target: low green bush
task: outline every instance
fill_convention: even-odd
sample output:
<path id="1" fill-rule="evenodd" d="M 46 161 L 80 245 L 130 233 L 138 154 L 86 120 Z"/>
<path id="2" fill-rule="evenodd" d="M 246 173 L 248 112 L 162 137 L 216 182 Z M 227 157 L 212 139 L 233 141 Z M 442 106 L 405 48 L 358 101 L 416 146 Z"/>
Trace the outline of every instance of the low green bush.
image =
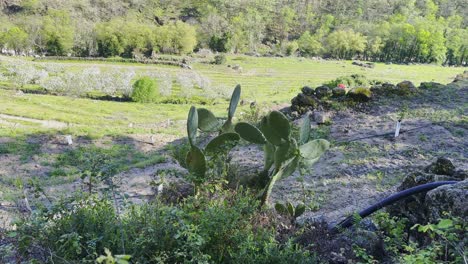
<path id="1" fill-rule="evenodd" d="M 215 56 L 214 59 L 214 64 L 219 65 L 225 64 L 226 62 L 226 56 L 223 54 L 219 54 Z"/>
<path id="2" fill-rule="evenodd" d="M 65 260 L 72 263 L 92 263 L 108 249 L 114 254 L 131 255 L 131 263 L 313 263 L 314 259 L 309 253 L 291 242 L 282 245 L 275 240 L 276 230 L 272 227 L 274 220 L 262 225 L 258 220 L 261 216 L 257 209 L 258 201 L 245 191 L 220 190 L 213 194 L 206 192 L 197 197 L 190 197 L 178 205 L 166 205 L 158 202 L 141 205 L 131 205 L 119 214 L 110 200 L 92 196 L 85 198 L 78 198 L 72 203 L 61 203 L 50 209 L 36 213 L 29 219 L 18 224 L 17 236 L 21 251 L 24 257 L 46 262 L 61 263 Z"/>
<path id="3" fill-rule="evenodd" d="M 131 99 L 136 102 L 144 103 L 148 103 L 155 102 L 157 99 L 159 94 L 157 84 L 154 80 L 148 77 L 142 77 L 135 82 L 133 86 L 133 90 L 131 94 Z"/>

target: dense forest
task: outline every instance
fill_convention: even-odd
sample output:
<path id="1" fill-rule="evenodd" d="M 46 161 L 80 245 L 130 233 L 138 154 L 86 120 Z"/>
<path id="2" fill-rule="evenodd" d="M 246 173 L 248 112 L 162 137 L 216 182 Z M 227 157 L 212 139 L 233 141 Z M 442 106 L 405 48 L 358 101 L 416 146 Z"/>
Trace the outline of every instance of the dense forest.
<path id="1" fill-rule="evenodd" d="M 317 56 L 326 58 L 347 59 L 357 58 L 365 60 L 404 63 L 417 62 L 450 65 L 466 65 L 468 54 L 468 0 L 232 0 L 0 0 L 0 44 L 4 52 L 33 55 L 70 55 L 74 56 L 127 57 L 151 56 L 156 53 L 185 54 L 207 49 L 217 52 L 240 53 L 263 56 Z"/>

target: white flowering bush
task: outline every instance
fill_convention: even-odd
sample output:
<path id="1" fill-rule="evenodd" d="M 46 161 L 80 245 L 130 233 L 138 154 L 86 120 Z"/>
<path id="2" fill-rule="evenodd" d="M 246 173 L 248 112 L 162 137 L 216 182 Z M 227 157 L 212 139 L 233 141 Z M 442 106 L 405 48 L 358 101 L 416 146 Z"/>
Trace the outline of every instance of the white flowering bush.
<path id="1" fill-rule="evenodd" d="M 17 62 L 6 64 L 6 73 L 2 74 L 4 79 L 13 83 L 21 87 L 23 87 L 28 84 L 38 84 L 44 79 L 48 77 L 48 73 L 43 69 L 39 68 L 32 64 L 21 61 L 15 61 Z"/>

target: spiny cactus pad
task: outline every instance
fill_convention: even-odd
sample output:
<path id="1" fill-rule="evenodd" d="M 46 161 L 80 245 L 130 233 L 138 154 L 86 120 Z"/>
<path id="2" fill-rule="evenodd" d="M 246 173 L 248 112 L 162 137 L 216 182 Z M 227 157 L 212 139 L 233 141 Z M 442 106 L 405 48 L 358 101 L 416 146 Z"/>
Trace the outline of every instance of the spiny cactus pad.
<path id="1" fill-rule="evenodd" d="M 307 143 L 309 140 L 311 129 L 311 124 L 309 115 L 307 114 L 303 119 L 303 121 L 300 130 L 300 143 L 301 145 Z"/>
<path id="2" fill-rule="evenodd" d="M 231 97 L 228 113 L 228 120 L 232 120 L 232 119 L 234 115 L 238 104 L 240 100 L 241 90 L 241 86 L 239 85 L 237 85 L 234 90 Z"/>
<path id="3" fill-rule="evenodd" d="M 199 108 L 197 109 L 198 119 L 198 127 L 201 131 L 206 132 L 213 132 L 219 130 L 221 125 L 219 121 L 212 112 L 207 109 L 203 108 Z"/>
<path id="4" fill-rule="evenodd" d="M 267 116 L 268 125 L 273 131 L 274 133 L 280 137 L 285 140 L 289 140 L 289 139 L 291 132 L 291 126 L 289 121 L 286 117 L 285 115 L 278 111 L 273 111 Z"/>
<path id="5" fill-rule="evenodd" d="M 230 149 L 236 145 L 240 139 L 240 136 L 236 133 L 225 133 L 216 137 L 209 142 L 205 149 L 207 153 L 216 153 L 225 150 Z"/>
<path id="6" fill-rule="evenodd" d="M 330 144 L 327 140 L 322 139 L 318 139 L 309 142 L 299 147 L 300 152 L 302 157 L 303 157 L 308 160 L 318 160 L 323 153 L 329 148 Z"/>
<path id="7" fill-rule="evenodd" d="M 193 146 L 195 145 L 196 141 L 197 132 L 198 124 L 198 115 L 197 110 L 193 105 L 190 109 L 188 116 L 187 123 L 187 132 L 190 144 Z"/>
<path id="8" fill-rule="evenodd" d="M 189 172 L 198 177 L 202 177 L 205 175 L 206 169 L 206 160 L 205 156 L 201 150 L 197 147 L 196 146 L 192 146 L 186 157 L 186 162 Z"/>
<path id="9" fill-rule="evenodd" d="M 275 133 L 274 133 L 273 129 L 269 126 L 267 117 L 263 117 L 260 124 L 260 129 L 263 134 L 268 141 L 274 145 L 278 146 L 284 143 L 285 141 L 281 139 L 281 137 Z"/>
<path id="10" fill-rule="evenodd" d="M 264 136 L 260 130 L 254 126 L 248 123 L 242 122 L 238 123 L 237 123 L 235 127 L 235 131 L 239 134 L 241 138 L 252 143 L 259 144 L 265 144 L 266 140 Z"/>

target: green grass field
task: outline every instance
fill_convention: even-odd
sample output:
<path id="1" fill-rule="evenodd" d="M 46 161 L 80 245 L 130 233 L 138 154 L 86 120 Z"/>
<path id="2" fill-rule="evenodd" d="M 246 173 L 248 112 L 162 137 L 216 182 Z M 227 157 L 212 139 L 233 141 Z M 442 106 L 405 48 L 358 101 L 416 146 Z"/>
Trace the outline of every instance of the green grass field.
<path id="1" fill-rule="evenodd" d="M 192 71 L 210 80 L 213 89 L 223 89 L 228 92 L 237 84 L 241 84 L 243 89 L 242 98 L 246 101 L 256 101 L 267 107 L 271 105 L 288 103 L 300 90 L 302 86 L 307 85 L 313 87 L 340 76 L 355 74 L 363 74 L 369 78 L 396 83 L 407 79 L 417 84 L 423 81 L 450 82 L 456 74 L 462 72 L 463 68 L 444 67 L 429 65 L 389 65 L 378 63 L 373 70 L 352 65 L 350 61 L 318 61 L 301 58 L 259 58 L 243 56 L 229 56 L 226 65 L 217 65 L 202 63 L 193 63 L 193 71 L 170 66 L 144 65 L 125 63 L 117 63 L 61 61 L 40 62 L 51 65 L 56 64 L 65 65 L 72 70 L 81 70 L 92 66 L 100 68 L 104 71 L 114 68 L 131 68 L 140 73 L 149 72 L 163 72 L 174 76 L 183 71 Z M 59 130 L 66 133 L 96 137 L 107 135 L 117 135 L 163 133 L 180 136 L 184 134 L 183 126 L 190 104 L 143 104 L 128 102 L 101 101 L 60 96 L 26 94 L 18 95 L 11 88 L 16 84 L 2 83 L 10 89 L 0 89 L 0 114 L 10 115 L 42 120 L 52 120 L 62 122 L 67 125 L 58 128 L 24 120 L 5 119 L 0 125 L 0 136 L 14 137 L 36 133 L 55 132 Z M 220 99 L 210 109 L 222 117 L 228 104 L 228 100 Z M 239 65 L 243 70 L 235 70 L 227 65 Z M 181 88 L 174 85 L 173 93 L 178 92 Z M 245 111 L 248 106 L 241 106 L 239 112 Z M 12 60 L 11 58 L 0 57 L 0 61 L 7 59 Z M 200 89 L 199 95 L 204 96 Z"/>

